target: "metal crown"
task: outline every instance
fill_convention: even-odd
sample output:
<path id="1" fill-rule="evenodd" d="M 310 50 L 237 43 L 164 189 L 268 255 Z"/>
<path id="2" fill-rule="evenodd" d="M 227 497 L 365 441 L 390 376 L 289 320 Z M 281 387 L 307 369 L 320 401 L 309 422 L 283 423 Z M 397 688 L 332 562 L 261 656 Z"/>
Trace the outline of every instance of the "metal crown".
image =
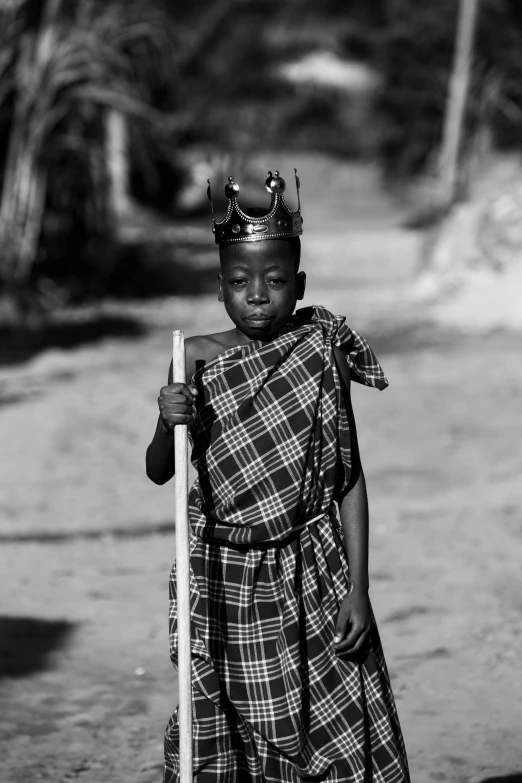
<path id="1" fill-rule="evenodd" d="M 228 181 L 225 187 L 225 194 L 229 200 L 227 212 L 224 218 L 220 221 L 215 220 L 211 193 L 210 180 L 208 180 L 207 194 L 211 203 L 216 245 L 234 242 L 249 242 L 288 237 L 297 237 L 303 233 L 302 224 L 300 197 L 300 182 L 296 169 L 294 169 L 298 201 L 298 208 L 296 212 L 291 211 L 285 202 L 283 194 L 286 188 L 285 180 L 280 176 L 278 171 L 268 173 L 268 177 L 265 182 L 265 188 L 271 195 L 271 204 L 266 214 L 253 217 L 248 215 L 239 208 L 237 199 L 240 189 L 232 176 L 228 177 Z"/>

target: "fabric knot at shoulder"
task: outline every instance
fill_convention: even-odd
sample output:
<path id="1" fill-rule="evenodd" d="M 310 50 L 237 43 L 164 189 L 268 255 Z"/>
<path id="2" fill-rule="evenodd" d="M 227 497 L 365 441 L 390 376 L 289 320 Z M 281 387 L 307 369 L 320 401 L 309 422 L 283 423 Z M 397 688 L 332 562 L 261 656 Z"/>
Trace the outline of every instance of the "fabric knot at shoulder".
<path id="1" fill-rule="evenodd" d="M 335 315 L 322 306 L 311 306 L 297 310 L 294 316 L 297 322 L 317 324 L 322 330 L 326 341 L 340 348 L 346 356 L 347 362 L 353 374 L 352 377 L 354 381 L 383 390 L 390 384 L 376 356 L 365 338 L 346 324 L 345 316 Z"/>

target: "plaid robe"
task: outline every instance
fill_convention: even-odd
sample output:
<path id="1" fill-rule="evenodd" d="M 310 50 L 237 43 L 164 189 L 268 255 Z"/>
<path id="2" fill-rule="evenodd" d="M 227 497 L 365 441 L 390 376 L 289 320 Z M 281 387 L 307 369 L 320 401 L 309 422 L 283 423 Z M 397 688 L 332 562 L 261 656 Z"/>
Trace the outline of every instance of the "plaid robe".
<path id="1" fill-rule="evenodd" d="M 342 528 L 332 504 L 349 482 L 351 466 L 349 427 L 332 346 L 342 347 L 355 380 L 382 389 L 389 384 L 367 341 L 322 307 L 300 309 L 270 343 L 258 341 L 227 350 L 194 374 L 193 380 L 199 388 L 198 407 L 191 432 L 192 458 L 199 475 L 190 493 L 192 645 L 193 665 L 194 774 L 198 783 L 299 783 L 306 780 L 336 783 L 409 783 L 406 756 L 386 666 L 375 621 L 364 651 L 348 660 L 339 658 L 332 648 L 336 617 L 350 584 Z M 166 729 L 164 783 L 179 782 L 179 730 L 176 709 Z M 175 564 L 170 579 L 170 658 L 177 667 Z"/>

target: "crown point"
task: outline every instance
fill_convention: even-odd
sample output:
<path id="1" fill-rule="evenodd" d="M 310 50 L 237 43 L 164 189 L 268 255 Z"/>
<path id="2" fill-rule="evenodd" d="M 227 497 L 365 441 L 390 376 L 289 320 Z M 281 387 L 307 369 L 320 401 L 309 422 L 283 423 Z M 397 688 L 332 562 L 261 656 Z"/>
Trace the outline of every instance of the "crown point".
<path id="1" fill-rule="evenodd" d="M 239 185 L 235 182 L 233 176 L 228 177 L 228 182 L 225 187 L 225 195 L 230 199 L 236 197 L 240 190 Z"/>
<path id="2" fill-rule="evenodd" d="M 273 177 L 271 172 L 269 172 L 269 176 L 265 182 L 265 187 L 268 192 L 272 194 L 279 194 L 284 192 L 286 188 L 286 184 L 283 178 L 279 176 L 279 172 L 275 171 Z"/>

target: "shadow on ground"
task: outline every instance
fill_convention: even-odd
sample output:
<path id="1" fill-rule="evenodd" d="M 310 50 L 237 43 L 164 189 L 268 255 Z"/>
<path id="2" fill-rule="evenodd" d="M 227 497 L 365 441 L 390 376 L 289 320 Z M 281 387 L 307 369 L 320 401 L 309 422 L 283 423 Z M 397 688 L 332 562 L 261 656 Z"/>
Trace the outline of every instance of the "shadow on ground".
<path id="1" fill-rule="evenodd" d="M 81 530 L 72 532 L 66 531 L 48 531 L 20 533 L 0 533 L 0 543 L 6 544 L 21 543 L 28 543 L 57 544 L 85 540 L 98 540 L 107 538 L 124 539 L 136 539 L 145 538 L 155 535 L 173 535 L 175 529 L 173 520 L 154 524 L 135 526 L 124 528 L 108 528 L 88 530 Z"/>
<path id="2" fill-rule="evenodd" d="M 163 242 L 151 243 L 139 243 L 124 245 L 119 248 L 110 271 L 105 280 L 105 294 L 117 298 L 143 299 L 158 296 L 192 296 L 203 295 L 216 290 L 216 281 L 219 264 L 217 253 L 210 243 L 208 248 L 191 242 L 178 240 L 177 244 Z"/>
<path id="3" fill-rule="evenodd" d="M 66 313 L 61 314 L 58 319 L 42 323 L 38 328 L 9 329 L 0 327 L 0 366 L 24 363 L 39 353 L 49 348 L 62 349 L 71 349 L 107 338 L 128 338 L 144 336 L 148 331 L 148 325 L 143 321 L 124 315 L 93 314 L 89 317 L 79 320 L 72 310 L 70 316 Z M 438 346 L 451 345 L 452 337 L 441 333 L 428 324 L 396 329 L 379 329 L 371 335 L 371 344 L 378 355 L 397 352 L 405 352 Z M 199 286 L 202 294 L 214 291 L 215 273 L 207 274 L 208 270 L 200 271 L 201 277 L 193 287 L 191 278 L 195 273 L 187 274 L 178 270 L 181 280 L 179 295 L 194 295 L 194 287 Z M 165 285 L 164 294 L 167 295 L 172 292 Z"/>
<path id="4" fill-rule="evenodd" d="M 105 338 L 126 338 L 143 336 L 148 330 L 146 323 L 125 314 L 109 314 L 100 312 L 100 304 L 108 299 L 122 303 L 140 301 L 169 296 L 198 296 L 217 291 L 218 260 L 215 249 L 184 241 L 174 242 L 155 242 L 123 244 L 107 254 L 102 268 L 98 257 L 96 263 L 79 259 L 67 276 L 60 272 L 59 263 L 42 266 L 31 290 L 23 292 L 15 301 L 14 310 L 20 314 L 4 325 L 0 324 L 0 365 L 21 364 L 47 348 L 70 349 Z M 56 296 L 58 291 L 69 304 L 60 308 L 46 300 L 39 289 L 49 285 Z M 90 310 L 89 315 L 80 315 L 84 309 Z"/>
<path id="5" fill-rule="evenodd" d="M 87 320 L 77 321 L 67 320 L 44 323 L 37 329 L 28 328 L 16 329 L 0 329 L 0 365 L 20 364 L 27 361 L 42 351 L 51 348 L 70 349 L 109 337 L 116 338 L 124 338 L 142 336 L 148 331 L 146 325 L 136 319 L 120 316 L 99 315 Z"/>
<path id="6" fill-rule="evenodd" d="M 509 775 L 490 778 L 485 779 L 479 782 L 481 783 L 522 783 L 522 773 L 509 774 Z"/>
<path id="7" fill-rule="evenodd" d="M 49 667 L 49 656 L 54 652 L 64 647 L 75 625 L 66 621 L 56 621 L 25 617 L 0 616 L 0 679 L 8 677 L 26 677 Z"/>

